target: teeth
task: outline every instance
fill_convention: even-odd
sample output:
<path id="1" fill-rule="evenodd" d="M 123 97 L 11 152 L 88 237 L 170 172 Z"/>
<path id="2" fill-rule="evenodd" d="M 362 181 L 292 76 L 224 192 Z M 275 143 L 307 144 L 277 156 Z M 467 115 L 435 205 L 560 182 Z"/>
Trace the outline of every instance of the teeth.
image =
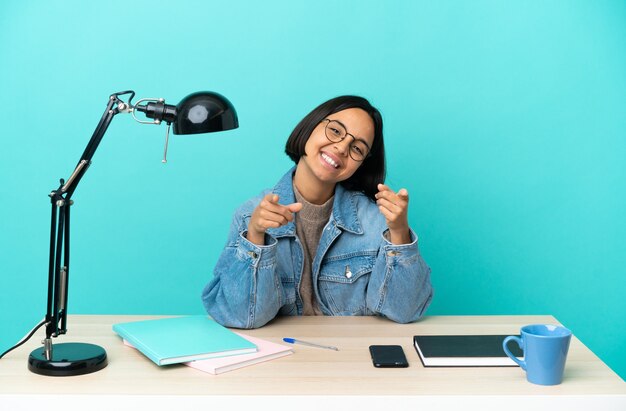
<path id="1" fill-rule="evenodd" d="M 322 158 L 329 164 L 335 168 L 338 168 L 339 166 L 334 160 L 327 155 L 323 153 L 321 154 Z"/>

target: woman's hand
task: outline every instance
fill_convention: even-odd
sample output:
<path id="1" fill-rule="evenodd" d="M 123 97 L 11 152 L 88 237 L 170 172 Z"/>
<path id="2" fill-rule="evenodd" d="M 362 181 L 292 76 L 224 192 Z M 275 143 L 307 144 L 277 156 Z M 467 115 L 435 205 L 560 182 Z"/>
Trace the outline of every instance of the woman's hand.
<path id="1" fill-rule="evenodd" d="M 380 211 L 385 218 L 390 234 L 390 242 L 394 244 L 407 244 L 411 242 L 410 232 L 408 222 L 408 205 L 409 199 L 407 190 L 403 188 L 396 193 L 387 186 L 383 184 L 378 184 L 378 192 L 375 196 L 377 200 L 376 202 Z"/>
<path id="2" fill-rule="evenodd" d="M 302 203 L 294 203 L 287 205 L 282 205 L 278 204 L 279 198 L 276 194 L 271 193 L 266 195 L 253 212 L 248 227 L 247 238 L 249 241 L 258 245 L 265 245 L 265 233 L 268 228 L 276 228 L 286 224 L 294 219 L 294 214 L 302 209 Z"/>

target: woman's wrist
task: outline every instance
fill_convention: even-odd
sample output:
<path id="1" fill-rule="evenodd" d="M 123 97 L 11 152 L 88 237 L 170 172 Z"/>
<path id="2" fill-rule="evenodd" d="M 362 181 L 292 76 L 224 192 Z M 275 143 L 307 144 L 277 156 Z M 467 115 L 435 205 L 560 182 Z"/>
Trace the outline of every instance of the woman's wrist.
<path id="1" fill-rule="evenodd" d="M 265 245 L 265 233 L 260 233 L 253 231 L 249 229 L 246 235 L 247 240 L 257 245 L 261 246 Z"/>
<path id="2" fill-rule="evenodd" d="M 408 227 L 401 229 L 389 229 L 389 241 L 393 244 L 397 245 L 408 244 L 412 242 L 409 228 Z"/>

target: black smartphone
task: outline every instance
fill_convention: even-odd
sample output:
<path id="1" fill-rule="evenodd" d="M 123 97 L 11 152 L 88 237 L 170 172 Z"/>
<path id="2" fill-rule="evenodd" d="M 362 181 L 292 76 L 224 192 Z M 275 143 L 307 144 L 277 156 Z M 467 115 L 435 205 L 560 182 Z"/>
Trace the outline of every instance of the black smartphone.
<path id="1" fill-rule="evenodd" d="M 385 367 L 403 368 L 409 365 L 402 347 L 398 345 L 371 345 L 369 348 L 374 367 L 382 368 Z"/>

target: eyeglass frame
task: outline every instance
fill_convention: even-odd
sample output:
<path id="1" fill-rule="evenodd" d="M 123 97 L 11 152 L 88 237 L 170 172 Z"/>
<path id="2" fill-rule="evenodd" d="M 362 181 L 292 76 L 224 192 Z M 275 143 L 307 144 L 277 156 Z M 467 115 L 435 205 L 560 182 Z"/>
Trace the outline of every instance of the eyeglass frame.
<path id="1" fill-rule="evenodd" d="M 326 139 L 334 143 L 338 143 L 343 141 L 348 136 L 353 137 L 353 143 L 356 141 L 362 142 L 367 148 L 367 153 L 362 160 L 358 160 L 354 158 L 351 154 L 351 149 L 348 150 L 349 155 L 354 161 L 361 162 L 365 161 L 369 157 L 371 153 L 371 148 L 367 142 L 364 139 L 355 137 L 352 133 L 348 133 L 347 129 L 344 124 L 337 120 L 333 120 L 326 118 L 323 121 L 327 122 L 324 128 L 324 132 Z M 344 129 L 346 133 L 344 137 L 337 141 L 333 140 L 329 137 L 327 132 L 328 126 L 331 122 L 335 122 L 339 124 Z"/>

